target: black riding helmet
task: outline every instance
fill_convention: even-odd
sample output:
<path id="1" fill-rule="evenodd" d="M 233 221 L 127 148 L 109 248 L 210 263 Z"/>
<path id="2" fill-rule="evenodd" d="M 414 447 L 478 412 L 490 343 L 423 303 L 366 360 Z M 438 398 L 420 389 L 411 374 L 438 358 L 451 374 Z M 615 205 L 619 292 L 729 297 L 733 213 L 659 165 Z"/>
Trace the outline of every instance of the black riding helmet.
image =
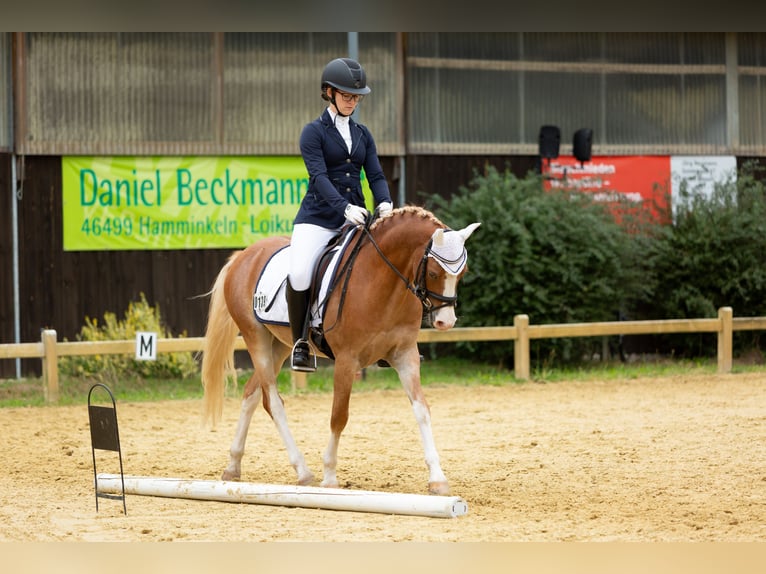
<path id="1" fill-rule="evenodd" d="M 366 74 L 363 68 L 356 60 L 348 58 L 337 58 L 328 63 L 324 68 L 321 79 L 322 98 L 330 102 L 338 109 L 335 99 L 335 94 L 328 95 L 326 90 L 327 86 L 347 93 L 363 95 L 368 94 L 372 91 L 366 84 Z M 344 116 L 339 110 L 339 115 Z"/>
<path id="2" fill-rule="evenodd" d="M 321 79 L 321 85 L 323 92 L 326 85 L 351 94 L 368 94 L 371 90 L 366 83 L 366 74 L 363 68 L 356 60 L 348 58 L 337 58 L 328 63 L 323 71 Z"/>

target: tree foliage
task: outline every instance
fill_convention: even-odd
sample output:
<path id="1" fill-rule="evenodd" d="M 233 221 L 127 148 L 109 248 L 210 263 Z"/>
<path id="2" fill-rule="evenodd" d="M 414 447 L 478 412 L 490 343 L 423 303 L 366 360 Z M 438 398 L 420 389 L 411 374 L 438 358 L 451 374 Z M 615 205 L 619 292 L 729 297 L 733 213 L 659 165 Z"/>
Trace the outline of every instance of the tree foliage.
<path id="1" fill-rule="evenodd" d="M 477 220 L 483 223 L 468 242 L 469 270 L 460 287 L 458 312 L 461 326 L 511 325 L 516 314 L 528 314 L 531 324 L 613 321 L 620 316 L 636 320 L 716 317 L 719 307 L 731 305 L 736 316 L 766 316 L 766 190 L 755 165 L 744 165 L 734 180 L 716 184 L 712 195 L 683 184 L 670 212 L 661 214 L 664 224 L 649 222 L 644 211 L 631 206 L 597 203 L 592 195 L 571 189 L 544 190 L 542 176 L 530 173 L 524 179 L 489 167 L 449 199 L 436 195 L 428 197 L 428 205 L 444 222 L 457 229 Z M 536 364 L 576 360 L 600 347 L 600 341 L 554 339 L 532 341 Z M 715 334 L 656 336 L 654 351 L 662 354 L 693 357 L 715 355 Z M 457 353 L 509 363 L 513 348 L 507 343 L 467 343 L 456 345 Z M 759 345 L 756 333 L 734 338 L 739 347 Z"/>
<path id="2" fill-rule="evenodd" d="M 489 165 L 483 174 L 476 173 L 471 183 L 448 200 L 440 196 L 430 196 L 429 205 L 441 219 L 457 229 L 477 220 L 482 224 L 468 242 L 469 270 L 461 284 L 458 312 L 461 326 L 510 325 L 515 314 L 528 314 L 532 324 L 547 324 L 614 320 L 621 309 L 646 293 L 647 284 L 641 276 L 639 255 L 641 239 L 626 226 L 619 224 L 606 206 L 593 200 L 592 195 L 566 189 L 544 190 L 542 177 L 532 173 L 522 180 L 507 169 L 502 173 Z M 537 351 L 542 360 L 557 357 L 567 360 L 578 357 L 588 342 L 573 340 L 541 340 Z M 458 348 L 486 359 L 508 361 L 511 351 L 506 344 L 461 344 Z"/>
<path id="3" fill-rule="evenodd" d="M 649 256 L 656 283 L 648 315 L 652 318 L 688 318 L 715 317 L 720 307 L 731 306 L 736 316 L 766 316 L 766 192 L 756 165 L 745 164 L 735 180 L 716 184 L 711 195 L 682 183 L 676 203 L 673 224 L 664 229 L 660 239 L 652 243 Z M 684 355 L 711 354 L 715 352 L 715 335 L 666 337 L 674 353 Z M 741 347 L 747 339 L 757 341 L 757 336 L 739 337 Z M 700 338 L 707 342 L 700 350 Z"/>

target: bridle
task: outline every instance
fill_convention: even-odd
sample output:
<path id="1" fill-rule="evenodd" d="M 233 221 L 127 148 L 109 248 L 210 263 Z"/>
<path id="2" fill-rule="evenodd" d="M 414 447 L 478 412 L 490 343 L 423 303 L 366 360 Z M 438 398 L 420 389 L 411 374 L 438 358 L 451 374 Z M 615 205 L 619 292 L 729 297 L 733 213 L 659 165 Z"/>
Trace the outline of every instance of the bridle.
<path id="1" fill-rule="evenodd" d="M 448 296 L 432 291 L 427 288 L 426 272 L 427 272 L 427 260 L 429 256 L 439 259 L 443 259 L 432 250 L 433 239 L 430 239 L 424 251 L 415 274 L 416 282 L 412 284 L 387 257 L 382 251 L 373 237 L 366 225 L 364 230 L 369 240 L 374 247 L 381 258 L 397 275 L 403 282 L 408 290 L 414 294 L 419 300 L 423 308 L 424 315 L 445 307 L 456 305 L 457 295 Z M 439 305 L 433 305 L 432 298 L 442 303 Z"/>

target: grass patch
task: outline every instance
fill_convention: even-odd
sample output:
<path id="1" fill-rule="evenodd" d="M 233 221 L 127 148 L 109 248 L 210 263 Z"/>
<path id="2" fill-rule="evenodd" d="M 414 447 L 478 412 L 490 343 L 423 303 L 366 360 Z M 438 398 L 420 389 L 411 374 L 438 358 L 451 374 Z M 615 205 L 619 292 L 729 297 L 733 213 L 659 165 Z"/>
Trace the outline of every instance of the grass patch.
<path id="1" fill-rule="evenodd" d="M 142 402 L 160 400 L 189 399 L 201 398 L 203 390 L 199 378 L 165 379 L 147 380 L 143 379 L 121 380 L 115 383 L 106 383 L 114 394 L 116 400 L 128 402 Z M 44 384 L 42 379 L 28 379 L 16 380 L 0 380 L 0 407 L 34 407 L 46 405 L 45 401 Z M 100 382 L 92 379 L 67 377 L 61 376 L 59 380 L 59 405 L 87 404 L 88 393 L 93 385 Z M 104 394 L 98 394 L 96 398 L 103 398 Z"/>
<path id="2" fill-rule="evenodd" d="M 538 368 L 532 370 L 531 381 L 552 383 L 567 381 L 628 380 L 650 377 L 715 374 L 717 370 L 716 360 L 657 360 L 631 363 L 613 362 L 597 362 L 562 368 Z M 424 387 L 487 385 L 497 386 L 520 383 L 509 370 L 492 365 L 446 357 L 424 362 L 421 366 L 421 382 Z M 108 385 L 119 402 L 144 402 L 164 400 L 195 400 L 203 398 L 203 390 L 200 380 L 198 376 L 182 379 L 123 379 Z M 46 405 L 42 379 L 0 380 L 0 407 L 37 407 Z M 321 365 L 317 371 L 308 376 L 306 389 L 293 388 L 290 371 L 283 368 L 278 377 L 278 386 L 281 394 L 330 393 L 333 387 L 333 365 Z M 394 369 L 373 367 L 365 370 L 355 385 L 355 392 L 402 388 Z M 59 383 L 59 405 L 87 404 L 88 392 L 96 380 L 61 376 Z M 225 395 L 239 398 L 252 371 L 245 370 L 238 374 L 236 385 L 229 384 Z M 766 371 L 766 365 L 747 363 L 734 363 L 733 373 Z"/>

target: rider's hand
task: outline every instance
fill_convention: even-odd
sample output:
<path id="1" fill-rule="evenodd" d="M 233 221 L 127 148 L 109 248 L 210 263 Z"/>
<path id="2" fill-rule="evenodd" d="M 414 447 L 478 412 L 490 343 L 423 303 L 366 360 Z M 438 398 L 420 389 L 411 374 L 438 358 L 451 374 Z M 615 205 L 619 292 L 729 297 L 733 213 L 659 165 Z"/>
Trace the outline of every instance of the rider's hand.
<path id="1" fill-rule="evenodd" d="M 348 204 L 344 212 L 344 215 L 347 220 L 357 225 L 364 224 L 369 214 L 365 208 L 352 204 Z"/>
<path id="2" fill-rule="evenodd" d="M 391 212 L 393 208 L 393 206 L 391 202 L 382 202 L 377 206 L 379 216 L 381 217 Z"/>

